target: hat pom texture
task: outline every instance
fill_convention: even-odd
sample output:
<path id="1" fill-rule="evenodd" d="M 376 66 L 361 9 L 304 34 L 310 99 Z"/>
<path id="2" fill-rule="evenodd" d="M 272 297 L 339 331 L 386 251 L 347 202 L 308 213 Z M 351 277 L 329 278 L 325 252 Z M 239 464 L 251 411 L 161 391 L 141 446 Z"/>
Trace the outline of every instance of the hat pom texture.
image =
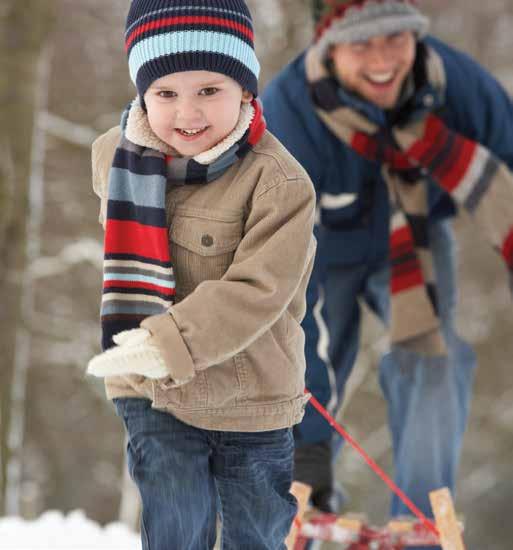
<path id="1" fill-rule="evenodd" d="M 429 26 L 429 19 L 418 10 L 416 0 L 314 0 L 313 6 L 314 18 L 316 24 L 315 39 L 321 57 L 325 57 L 331 45 L 342 43 L 348 43 L 367 40 L 375 36 L 390 34 L 409 30 L 416 33 L 418 37 L 425 36 Z"/>

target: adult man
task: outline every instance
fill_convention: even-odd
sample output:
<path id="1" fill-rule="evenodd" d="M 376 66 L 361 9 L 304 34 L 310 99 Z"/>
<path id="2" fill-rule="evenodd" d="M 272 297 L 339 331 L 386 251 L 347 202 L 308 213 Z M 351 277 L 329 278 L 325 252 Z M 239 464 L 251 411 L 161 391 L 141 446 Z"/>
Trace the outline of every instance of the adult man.
<path id="1" fill-rule="evenodd" d="M 268 86 L 263 95 L 268 126 L 306 168 L 316 187 L 318 198 L 317 259 L 308 294 L 308 312 L 303 324 L 306 332 L 307 386 L 325 406 L 336 412 L 357 353 L 360 321 L 359 297 L 390 327 L 391 348 L 380 363 L 380 384 L 387 400 L 394 452 L 396 481 L 426 514 L 431 514 L 427 492 L 444 485 L 453 488 L 468 411 L 475 361 L 473 350 L 455 333 L 453 322 L 455 299 L 453 241 L 450 220 L 459 202 L 483 223 L 483 230 L 511 267 L 511 169 L 513 165 L 513 105 L 499 84 L 470 58 L 427 35 L 428 21 L 411 0 L 316 0 L 315 5 L 316 43 L 284 69 Z M 334 454 L 329 425 L 309 406 L 304 420 L 296 431 L 296 478 L 313 485 L 313 501 L 320 509 L 333 510 L 335 493 L 331 467 Z M 409 512 L 395 496 L 391 508 L 393 516 Z M 497 189 L 510 199 L 497 201 Z M 503 229 L 491 230 L 497 222 Z"/>

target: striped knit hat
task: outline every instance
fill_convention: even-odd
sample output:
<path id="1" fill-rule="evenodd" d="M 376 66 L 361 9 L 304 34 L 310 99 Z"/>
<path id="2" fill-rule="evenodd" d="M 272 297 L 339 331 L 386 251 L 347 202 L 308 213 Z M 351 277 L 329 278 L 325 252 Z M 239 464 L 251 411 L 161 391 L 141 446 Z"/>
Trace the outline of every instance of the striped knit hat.
<path id="1" fill-rule="evenodd" d="M 313 9 L 316 28 L 316 40 L 319 53 L 321 58 L 325 57 L 331 45 L 367 40 L 375 36 L 384 35 L 409 30 L 414 31 L 420 38 L 426 33 L 429 25 L 429 19 L 417 9 L 415 0 L 313 0 Z"/>
<path id="2" fill-rule="evenodd" d="M 203 70 L 221 73 L 230 77 L 256 96 L 259 92 L 257 83 L 260 67 L 254 49 L 254 38 L 251 14 L 243 0 L 132 0 L 126 23 L 125 44 L 131 77 L 142 99 L 151 84 L 156 80 L 171 73 L 193 70 Z"/>

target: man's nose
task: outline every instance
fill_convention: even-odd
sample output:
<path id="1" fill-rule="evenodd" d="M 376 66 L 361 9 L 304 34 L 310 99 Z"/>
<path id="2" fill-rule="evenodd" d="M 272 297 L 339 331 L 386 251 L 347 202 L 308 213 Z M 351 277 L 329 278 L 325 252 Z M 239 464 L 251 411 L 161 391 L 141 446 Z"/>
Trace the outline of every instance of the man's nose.
<path id="1" fill-rule="evenodd" d="M 394 63 L 394 59 L 395 55 L 393 50 L 385 45 L 375 46 L 372 48 L 368 58 L 369 62 L 374 69 L 388 69 Z"/>

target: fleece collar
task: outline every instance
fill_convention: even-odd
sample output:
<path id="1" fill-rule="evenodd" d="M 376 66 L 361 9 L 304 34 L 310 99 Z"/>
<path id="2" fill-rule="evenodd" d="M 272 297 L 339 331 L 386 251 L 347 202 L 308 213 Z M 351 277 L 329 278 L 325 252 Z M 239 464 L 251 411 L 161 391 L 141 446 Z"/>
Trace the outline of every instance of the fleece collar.
<path id="1" fill-rule="evenodd" d="M 130 142 L 143 147 L 153 149 L 169 156 L 177 157 L 181 156 L 174 149 L 155 135 L 149 123 L 147 115 L 141 106 L 138 96 L 131 104 L 126 122 L 125 135 Z M 242 103 L 241 110 L 238 122 L 232 132 L 220 142 L 210 149 L 195 156 L 193 159 L 200 164 L 207 165 L 212 163 L 241 139 L 249 127 L 255 115 L 255 108 L 250 104 Z"/>

